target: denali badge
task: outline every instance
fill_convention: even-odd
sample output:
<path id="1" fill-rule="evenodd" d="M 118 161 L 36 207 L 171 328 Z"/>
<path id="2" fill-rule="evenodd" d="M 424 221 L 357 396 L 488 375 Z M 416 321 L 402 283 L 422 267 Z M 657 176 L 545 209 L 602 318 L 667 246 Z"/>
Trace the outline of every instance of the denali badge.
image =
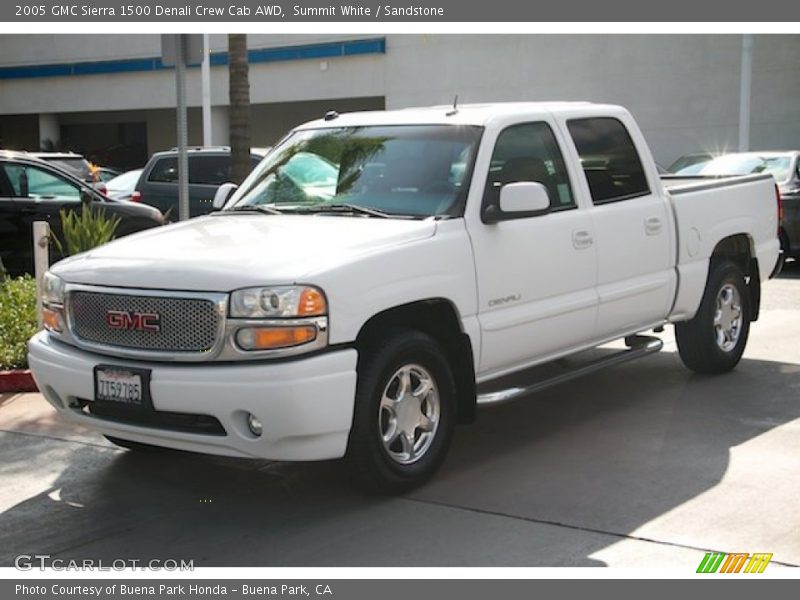
<path id="1" fill-rule="evenodd" d="M 505 297 L 493 299 L 489 300 L 488 305 L 490 307 L 506 304 L 519 301 L 521 299 L 521 295 L 517 293 L 517 294 L 510 295 Z"/>
<path id="2" fill-rule="evenodd" d="M 106 322 L 110 329 L 119 329 L 141 331 L 160 332 L 160 316 L 156 313 L 143 313 L 131 311 L 126 311 L 108 310 L 106 313 Z"/>

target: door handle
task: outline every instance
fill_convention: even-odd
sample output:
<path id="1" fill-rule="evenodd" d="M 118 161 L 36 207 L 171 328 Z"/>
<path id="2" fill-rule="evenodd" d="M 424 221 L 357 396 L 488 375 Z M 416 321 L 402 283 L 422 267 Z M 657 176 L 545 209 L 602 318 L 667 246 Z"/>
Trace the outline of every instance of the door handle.
<path id="1" fill-rule="evenodd" d="M 575 230 L 572 235 L 572 240 L 573 246 L 577 249 L 585 249 L 591 247 L 593 243 L 593 238 L 590 232 L 586 230 Z"/>
<path id="2" fill-rule="evenodd" d="M 645 230 L 648 235 L 656 235 L 661 232 L 663 225 L 661 217 L 649 217 L 644 220 Z"/>

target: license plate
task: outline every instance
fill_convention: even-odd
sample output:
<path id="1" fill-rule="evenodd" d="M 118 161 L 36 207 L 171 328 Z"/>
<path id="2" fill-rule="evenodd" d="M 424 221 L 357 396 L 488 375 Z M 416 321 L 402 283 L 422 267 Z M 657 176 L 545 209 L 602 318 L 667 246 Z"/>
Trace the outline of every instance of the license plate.
<path id="1" fill-rule="evenodd" d="M 96 367 L 94 371 L 95 379 L 95 401 L 104 402 L 111 402 L 128 406 L 134 408 L 142 408 L 149 405 L 149 387 L 150 371 L 148 370 L 101 365 Z"/>

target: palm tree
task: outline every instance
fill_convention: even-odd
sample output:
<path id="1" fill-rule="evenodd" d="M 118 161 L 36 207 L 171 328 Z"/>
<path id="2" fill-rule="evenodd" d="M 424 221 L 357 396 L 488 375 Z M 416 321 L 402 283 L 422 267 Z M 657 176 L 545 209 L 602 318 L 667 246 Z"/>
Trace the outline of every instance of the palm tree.
<path id="1" fill-rule="evenodd" d="M 250 149 L 251 145 L 250 126 L 250 105 L 249 82 L 247 50 L 247 34 L 228 34 L 229 89 L 230 115 L 229 129 L 232 158 L 232 180 L 239 185 L 250 172 Z"/>

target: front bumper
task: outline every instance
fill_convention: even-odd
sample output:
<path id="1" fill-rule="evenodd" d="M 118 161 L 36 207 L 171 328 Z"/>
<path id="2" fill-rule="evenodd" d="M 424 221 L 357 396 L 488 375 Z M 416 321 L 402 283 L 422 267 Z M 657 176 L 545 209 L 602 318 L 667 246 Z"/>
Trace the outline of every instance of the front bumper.
<path id="1" fill-rule="evenodd" d="M 336 458 L 344 455 L 351 426 L 355 394 L 357 352 L 353 349 L 345 349 L 279 363 L 241 363 L 237 364 L 191 363 L 155 363 L 113 358 L 87 352 L 56 341 L 47 332 L 40 332 L 29 341 L 29 363 L 38 387 L 45 397 L 64 417 L 107 435 L 138 442 L 190 451 L 229 456 L 281 460 L 316 460 Z M 94 398 L 93 370 L 98 363 L 151 369 L 151 396 L 155 411 L 211 416 L 217 419 L 224 430 L 224 436 L 171 430 L 151 425 L 140 425 L 88 414 L 79 407 Z M 255 415 L 263 424 L 263 433 L 257 438 L 247 428 L 247 413 Z"/>

